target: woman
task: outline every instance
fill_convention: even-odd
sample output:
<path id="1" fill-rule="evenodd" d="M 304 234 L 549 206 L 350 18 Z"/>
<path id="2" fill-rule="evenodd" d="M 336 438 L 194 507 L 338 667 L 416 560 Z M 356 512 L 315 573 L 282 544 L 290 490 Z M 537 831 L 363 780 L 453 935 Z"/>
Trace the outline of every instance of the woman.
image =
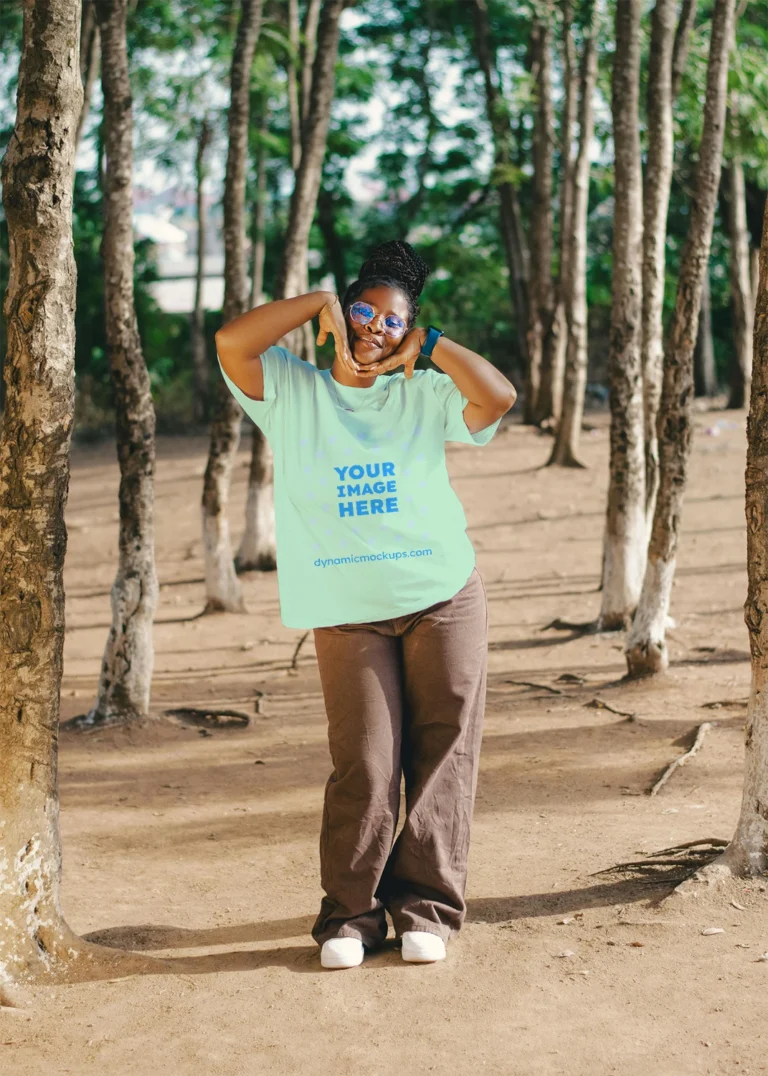
<path id="1" fill-rule="evenodd" d="M 445 957 L 445 943 L 463 924 L 470 823 L 475 793 L 487 671 L 487 604 L 462 506 L 450 484 L 445 463 L 445 440 L 486 445 L 517 396 L 507 379 L 485 359 L 432 328 L 416 327 L 417 301 L 428 274 L 427 266 L 409 244 L 394 240 L 375 249 L 342 299 L 323 291 L 265 304 L 227 323 L 215 336 L 225 381 L 244 410 L 263 431 L 273 450 L 278 579 L 282 620 L 287 627 L 313 629 L 325 705 L 333 770 L 326 787 L 320 843 L 321 881 L 325 895 L 312 935 L 321 947 L 321 964 L 328 968 L 351 968 L 386 938 L 388 910 L 406 961 L 431 962 Z M 319 314 L 318 345 L 333 335 L 336 359 L 327 371 L 302 361 L 275 342 Z M 405 780 L 406 818 L 396 842 L 401 773 Z M 420 354 L 442 370 L 413 369 Z"/>

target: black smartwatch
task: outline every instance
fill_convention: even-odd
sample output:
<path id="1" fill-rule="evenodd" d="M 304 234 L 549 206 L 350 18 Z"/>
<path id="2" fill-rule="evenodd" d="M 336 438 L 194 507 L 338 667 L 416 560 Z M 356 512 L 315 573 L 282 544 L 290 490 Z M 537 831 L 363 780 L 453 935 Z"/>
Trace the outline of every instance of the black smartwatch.
<path id="1" fill-rule="evenodd" d="M 419 354 L 419 358 L 425 358 L 430 359 L 433 351 L 438 339 L 445 334 L 444 332 L 430 325 L 423 345 Z"/>

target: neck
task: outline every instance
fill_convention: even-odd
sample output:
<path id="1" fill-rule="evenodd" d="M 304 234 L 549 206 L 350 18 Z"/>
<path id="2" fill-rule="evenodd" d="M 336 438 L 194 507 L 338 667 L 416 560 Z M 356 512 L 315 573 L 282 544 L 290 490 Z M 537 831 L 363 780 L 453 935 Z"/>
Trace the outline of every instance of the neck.
<path id="1" fill-rule="evenodd" d="M 372 386 L 379 375 L 374 373 L 366 376 L 350 373 L 337 358 L 330 368 L 333 379 L 339 383 L 347 386 L 367 388 Z"/>

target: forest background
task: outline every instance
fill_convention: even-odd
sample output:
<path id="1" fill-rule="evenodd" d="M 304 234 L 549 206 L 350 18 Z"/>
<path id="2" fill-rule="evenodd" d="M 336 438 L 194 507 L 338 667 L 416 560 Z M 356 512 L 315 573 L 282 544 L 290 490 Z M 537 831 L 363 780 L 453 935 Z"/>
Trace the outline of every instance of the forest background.
<path id="1" fill-rule="evenodd" d="M 499 183 L 482 72 L 474 45 L 473 4 L 451 0 L 361 0 L 342 11 L 333 103 L 320 191 L 308 244 L 309 287 L 344 291 L 374 243 L 406 236 L 434 269 L 423 295 L 421 321 L 435 323 L 488 358 L 523 390 L 525 377 L 499 219 Z M 187 267 L 197 254 L 196 189 L 200 181 L 208 214 L 210 265 L 219 251 L 227 133 L 228 81 L 239 6 L 231 0 L 139 0 L 129 6 L 127 29 L 134 116 L 134 167 L 137 193 L 187 234 Z M 291 42 L 288 1 L 266 3 L 252 68 L 247 187 L 248 254 L 253 301 L 272 298 L 285 240 L 293 180 L 289 72 L 299 59 Z M 112 390 L 105 337 L 101 244 L 104 150 L 102 97 L 98 78 L 92 77 L 77 159 L 74 205 L 74 242 L 77 265 L 76 437 L 105 437 L 113 431 Z M 612 5 L 599 5 L 598 64 L 588 201 L 586 283 L 589 331 L 588 406 L 605 405 L 610 322 L 614 176 L 611 115 Z M 208 402 L 197 403 L 193 359 L 192 282 L 188 283 L 189 311 L 161 301 L 156 283 L 174 271 L 162 265 L 162 248 L 136 227 L 135 293 L 138 323 L 161 433 L 185 431 L 211 416 Z M 723 175 L 734 157 L 744 166 L 747 244 L 757 252 L 768 176 L 768 87 L 763 56 L 768 45 L 768 0 L 752 0 L 738 17 L 730 77 L 731 111 L 738 114 L 726 134 Z M 538 195 L 534 161 L 536 115 L 535 2 L 509 3 L 489 3 L 499 81 L 514 138 L 509 169 L 526 226 Z M 701 129 L 711 3 L 699 3 L 674 114 L 675 155 L 666 238 L 665 324 L 673 311 L 679 257 L 688 224 L 691 187 Z M 697 394 L 729 392 L 735 365 L 729 186 L 724 181 L 718 200 L 697 350 Z M 0 3 L 0 157 L 13 130 L 22 22 L 20 2 Z M 564 59 L 560 24 L 551 37 L 553 204 L 556 210 L 562 165 Z M 216 303 L 206 302 L 204 332 L 209 377 L 214 378 L 214 333 L 221 323 L 221 292 Z M 645 4 L 640 102 L 643 138 L 647 92 L 650 4 Z M 8 271 L 7 230 L 0 210 L 0 291 L 5 291 Z M 553 274 L 557 272 L 561 213 L 552 213 Z M 317 365 L 330 366 L 333 353 L 328 343 L 318 352 Z M 5 349 L 3 319 L 0 315 L 0 363 Z M 199 166 L 201 139 L 206 138 L 202 170 Z M 221 278 L 221 267 L 204 272 Z"/>

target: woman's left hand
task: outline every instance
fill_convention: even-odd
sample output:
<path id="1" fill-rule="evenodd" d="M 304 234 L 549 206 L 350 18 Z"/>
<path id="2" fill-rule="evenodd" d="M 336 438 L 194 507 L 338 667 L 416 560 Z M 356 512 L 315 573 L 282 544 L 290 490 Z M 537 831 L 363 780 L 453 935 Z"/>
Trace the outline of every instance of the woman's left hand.
<path id="1" fill-rule="evenodd" d="M 415 363 L 420 353 L 426 337 L 426 330 L 417 327 L 413 329 L 404 336 L 396 351 L 391 355 L 382 361 L 365 366 L 365 372 L 383 373 L 403 365 L 406 379 L 412 379 Z"/>

